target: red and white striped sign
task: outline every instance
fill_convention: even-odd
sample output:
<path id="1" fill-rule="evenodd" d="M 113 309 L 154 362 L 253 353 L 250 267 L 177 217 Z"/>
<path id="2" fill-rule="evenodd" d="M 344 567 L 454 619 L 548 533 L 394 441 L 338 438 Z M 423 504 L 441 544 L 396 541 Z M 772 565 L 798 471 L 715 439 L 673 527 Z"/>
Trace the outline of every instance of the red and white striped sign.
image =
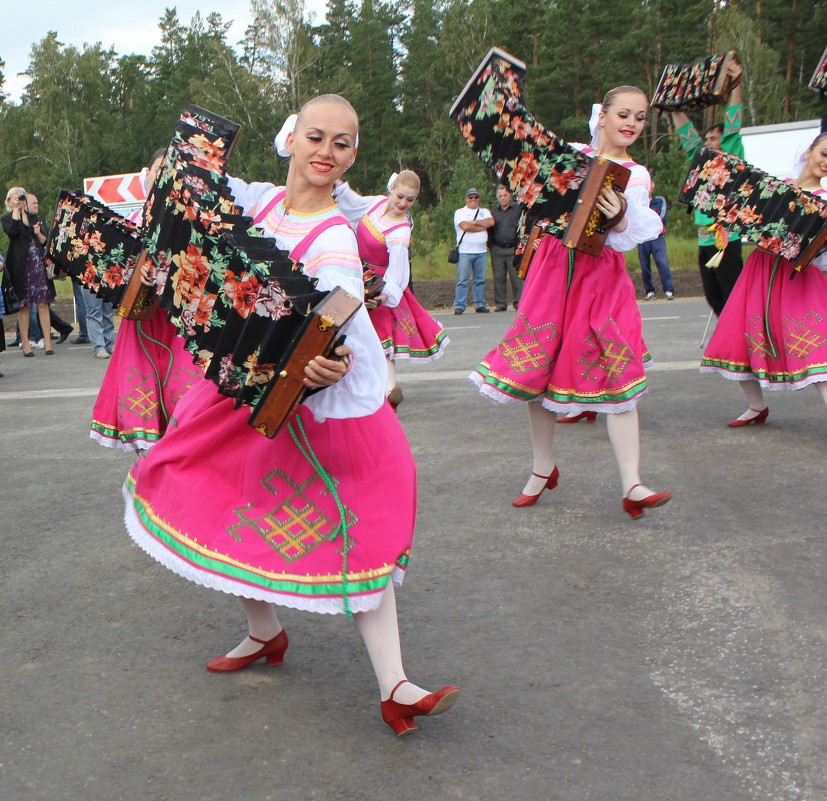
<path id="1" fill-rule="evenodd" d="M 84 179 L 84 193 L 90 195 L 124 216 L 128 216 L 130 212 L 143 206 L 146 197 L 140 173 L 129 173 L 127 174 L 93 177 Z"/>

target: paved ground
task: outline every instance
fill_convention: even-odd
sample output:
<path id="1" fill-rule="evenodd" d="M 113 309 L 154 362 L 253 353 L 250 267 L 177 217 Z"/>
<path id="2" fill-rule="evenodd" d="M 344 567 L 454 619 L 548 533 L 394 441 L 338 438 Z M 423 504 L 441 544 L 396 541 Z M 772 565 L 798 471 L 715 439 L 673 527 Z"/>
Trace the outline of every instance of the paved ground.
<path id="1" fill-rule="evenodd" d="M 417 541 L 406 585 L 399 594 L 406 660 L 411 676 L 429 686 L 458 681 L 464 694 L 451 714 L 422 721 L 418 734 L 397 740 L 379 718 L 373 676 L 354 626 L 349 621 L 283 612 L 292 643 L 283 669 L 258 666 L 227 677 L 206 673 L 202 664 L 240 639 L 243 620 L 235 601 L 172 576 L 133 546 L 122 528 L 119 489 L 130 459 L 92 444 L 86 433 L 91 404 L 106 365 L 92 359 L 88 348 L 60 345 L 56 357 L 25 360 L 16 352 L 1 356 L 0 586 L 0 800 L 5 801 L 219 801 L 224 799 L 372 801 L 434 799 L 589 801 L 727 801 L 827 799 L 825 512 L 827 414 L 815 391 L 772 396 L 768 425 L 732 431 L 723 425 L 744 407 L 737 386 L 695 370 L 707 311 L 700 300 L 642 305 L 648 344 L 659 364 L 651 373 L 651 395 L 641 403 L 644 478 L 656 487 L 674 490 L 674 502 L 634 523 L 621 512 L 618 481 L 603 422 L 559 428 L 560 487 L 529 510 L 510 507 L 530 468 L 525 410 L 495 406 L 480 398 L 464 378 L 471 366 L 501 336 L 512 314 L 441 316 L 453 341 L 444 359 L 428 368 L 402 369 L 405 402 L 399 410 L 419 461 L 421 502 Z"/>

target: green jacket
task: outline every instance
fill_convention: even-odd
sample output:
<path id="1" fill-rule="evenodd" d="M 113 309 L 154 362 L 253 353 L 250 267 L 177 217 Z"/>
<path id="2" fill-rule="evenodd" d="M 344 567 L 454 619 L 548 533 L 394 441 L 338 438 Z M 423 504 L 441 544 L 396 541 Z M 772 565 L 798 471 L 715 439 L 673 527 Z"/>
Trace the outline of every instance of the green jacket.
<path id="1" fill-rule="evenodd" d="M 724 131 L 721 142 L 721 150 L 740 158 L 744 159 L 744 149 L 741 134 L 743 104 L 727 106 L 725 110 Z M 698 148 L 704 146 L 704 141 L 691 121 L 681 126 L 677 132 L 682 146 L 691 161 Z M 699 226 L 698 237 L 699 246 L 715 245 L 714 235 L 703 231 L 700 226 L 710 226 L 715 220 L 695 210 L 695 223 Z M 740 238 L 737 233 L 731 233 L 728 237 L 729 241 L 736 241 Z"/>

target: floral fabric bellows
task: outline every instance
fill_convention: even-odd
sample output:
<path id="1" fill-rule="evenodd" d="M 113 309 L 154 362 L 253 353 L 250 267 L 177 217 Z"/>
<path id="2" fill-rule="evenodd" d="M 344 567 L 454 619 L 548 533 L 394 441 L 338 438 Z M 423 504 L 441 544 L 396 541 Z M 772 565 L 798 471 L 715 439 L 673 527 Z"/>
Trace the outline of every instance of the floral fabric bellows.
<path id="1" fill-rule="evenodd" d="M 762 172 L 737 157 L 707 148 L 700 148 L 694 156 L 679 199 L 710 217 L 730 234 L 735 233 L 765 251 L 793 262 L 797 268 L 807 253 L 811 257 L 816 254 L 808 246 L 818 247 L 818 240 L 827 235 L 827 200 L 819 195 L 798 189 L 790 183 Z"/>

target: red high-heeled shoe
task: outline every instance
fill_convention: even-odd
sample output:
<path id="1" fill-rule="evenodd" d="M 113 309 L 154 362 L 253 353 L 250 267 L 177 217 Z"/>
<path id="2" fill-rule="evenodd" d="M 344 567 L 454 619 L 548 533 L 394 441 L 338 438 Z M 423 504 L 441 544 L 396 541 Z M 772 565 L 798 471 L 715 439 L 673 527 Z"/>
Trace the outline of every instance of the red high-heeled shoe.
<path id="1" fill-rule="evenodd" d="M 765 407 L 763 410 L 759 411 L 756 416 L 748 419 L 734 419 L 727 424 L 728 427 L 743 427 L 751 424 L 762 425 L 764 424 L 768 416 L 768 407 Z M 751 409 L 751 411 L 756 411 L 758 410 Z"/>
<path id="2" fill-rule="evenodd" d="M 672 493 L 667 491 L 658 493 L 654 493 L 640 500 L 632 500 L 627 496 L 638 486 L 643 486 L 638 483 L 631 487 L 623 499 L 623 510 L 630 515 L 631 519 L 637 519 L 645 515 L 644 509 L 658 507 L 664 505 L 671 499 Z"/>
<path id="3" fill-rule="evenodd" d="M 388 699 L 380 702 L 382 718 L 393 730 L 398 737 L 416 730 L 417 726 L 414 720 L 414 716 L 431 716 L 440 714 L 447 711 L 454 705 L 460 694 L 460 688 L 455 685 L 448 685 L 436 692 L 428 694 L 414 704 L 401 704 L 393 700 L 394 694 L 401 685 L 410 682 L 406 679 L 399 682 L 392 691 Z"/>
<path id="4" fill-rule="evenodd" d="M 552 490 L 557 487 L 560 474 L 559 470 L 556 465 L 550 476 L 543 476 L 536 473 L 532 473 L 533 476 L 546 479 L 546 485 L 535 495 L 528 495 L 521 493 L 517 498 L 512 501 L 512 506 L 517 507 L 526 507 L 533 506 L 542 494 L 544 490 Z"/>
<path id="5" fill-rule="evenodd" d="M 557 423 L 566 424 L 575 423 L 585 418 L 588 423 L 594 423 L 597 417 L 597 412 L 593 411 L 584 411 L 572 417 L 564 416 L 558 416 Z"/>
<path id="6" fill-rule="evenodd" d="M 261 648 L 252 654 L 241 657 L 218 656 L 210 661 L 207 665 L 207 670 L 214 672 L 231 672 L 243 669 L 259 659 L 266 657 L 267 666 L 277 666 L 283 663 L 284 654 L 288 646 L 287 632 L 283 629 L 277 635 L 268 641 L 264 641 L 249 634 L 249 639 L 262 644 Z"/>

